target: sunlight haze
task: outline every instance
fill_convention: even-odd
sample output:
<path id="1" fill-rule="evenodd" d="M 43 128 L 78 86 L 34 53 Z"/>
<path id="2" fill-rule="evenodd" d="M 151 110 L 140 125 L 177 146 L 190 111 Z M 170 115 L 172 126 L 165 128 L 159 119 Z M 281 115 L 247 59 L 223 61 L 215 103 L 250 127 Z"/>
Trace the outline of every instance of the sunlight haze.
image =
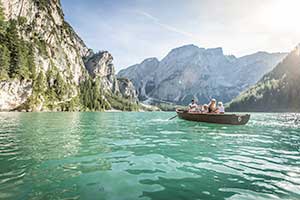
<path id="1" fill-rule="evenodd" d="M 185 1 L 181 0 L 169 1 L 131 0 L 126 1 L 116 0 L 110 1 L 106 0 L 102 1 L 90 0 L 85 1 L 77 0 L 61 0 L 66 18 L 90 48 L 96 51 L 101 50 L 107 50 L 114 55 L 114 62 L 117 70 L 140 62 L 146 58 L 153 57 L 162 58 L 172 49 L 185 44 L 193 44 L 205 48 L 222 47 L 225 54 L 232 54 L 236 56 L 242 56 L 259 51 L 278 52 L 287 52 L 300 42 L 300 28 L 299 24 L 300 14 L 300 0 L 255 0 L 251 1 L 229 0 L 220 1 L 216 0 L 191 0 Z"/>

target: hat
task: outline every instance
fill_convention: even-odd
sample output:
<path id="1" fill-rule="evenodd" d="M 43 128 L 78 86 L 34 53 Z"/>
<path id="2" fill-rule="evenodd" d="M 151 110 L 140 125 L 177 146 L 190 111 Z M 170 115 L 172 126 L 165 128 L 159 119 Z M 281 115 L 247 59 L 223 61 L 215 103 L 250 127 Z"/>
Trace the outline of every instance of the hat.
<path id="1" fill-rule="evenodd" d="M 211 101 L 216 102 L 216 99 L 212 98 L 214 99 L 211 99 Z"/>
<path id="2" fill-rule="evenodd" d="M 223 105 L 223 103 L 222 102 L 218 102 L 218 105 Z"/>

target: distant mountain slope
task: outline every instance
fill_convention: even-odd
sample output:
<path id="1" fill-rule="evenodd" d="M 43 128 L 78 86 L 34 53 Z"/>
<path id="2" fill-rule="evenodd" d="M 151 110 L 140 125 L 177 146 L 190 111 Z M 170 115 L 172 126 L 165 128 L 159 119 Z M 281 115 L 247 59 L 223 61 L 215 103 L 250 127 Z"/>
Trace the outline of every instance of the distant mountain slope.
<path id="1" fill-rule="evenodd" d="M 154 76 L 153 72 L 154 73 L 159 66 L 159 62 L 157 58 L 149 58 L 145 60 L 140 64 L 137 64 L 130 67 L 125 70 L 121 70 L 118 74 L 117 76 L 122 78 L 123 77 L 129 78 L 133 83 L 135 87 L 138 91 L 139 97 L 139 99 L 144 100 L 146 99 L 147 92 L 148 94 L 150 89 L 151 91 L 152 89 L 152 85 L 153 80 L 150 78 Z"/>
<path id="2" fill-rule="evenodd" d="M 280 112 L 284 111 L 295 112 L 300 112 L 300 45 L 298 45 L 289 55 L 270 72 L 268 73 L 259 81 L 252 87 L 233 100 L 230 104 L 228 110 L 235 111 L 253 111 Z"/>
<path id="3" fill-rule="evenodd" d="M 272 53 L 260 52 L 239 58 L 224 55 L 222 48 L 206 49 L 198 47 L 194 45 L 187 45 L 172 50 L 168 55 L 159 62 L 156 58 L 146 59 L 141 64 L 137 64 L 120 71 L 117 76 L 129 78 L 134 84 L 139 93 L 140 100 L 153 99 L 161 101 L 173 102 L 179 104 L 185 104 L 193 98 L 197 99 L 202 103 L 206 102 L 213 97 L 226 102 L 230 101 L 242 91 L 252 85 L 260 79 L 262 75 L 269 71 L 287 55 L 284 53 Z"/>

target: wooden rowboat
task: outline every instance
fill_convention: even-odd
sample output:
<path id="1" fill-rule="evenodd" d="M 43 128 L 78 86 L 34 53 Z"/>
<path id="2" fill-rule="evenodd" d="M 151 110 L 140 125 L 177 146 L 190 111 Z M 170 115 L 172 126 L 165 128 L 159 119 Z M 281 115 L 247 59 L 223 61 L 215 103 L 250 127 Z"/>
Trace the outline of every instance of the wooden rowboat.
<path id="1" fill-rule="evenodd" d="M 244 125 L 248 122 L 250 118 L 250 114 L 205 114 L 194 112 L 189 112 L 186 110 L 181 110 L 177 109 L 176 112 L 178 117 L 185 120 L 192 121 L 202 122 L 213 123 L 223 124 L 240 125 Z"/>

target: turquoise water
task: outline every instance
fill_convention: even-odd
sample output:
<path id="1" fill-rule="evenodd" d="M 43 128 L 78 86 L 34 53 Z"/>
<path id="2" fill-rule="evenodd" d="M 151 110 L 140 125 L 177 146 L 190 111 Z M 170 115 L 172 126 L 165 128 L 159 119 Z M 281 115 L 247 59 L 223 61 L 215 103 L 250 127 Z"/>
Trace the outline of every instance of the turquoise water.
<path id="1" fill-rule="evenodd" d="M 155 112 L 157 113 L 0 113 L 0 199 L 101 199 L 159 199 L 163 200 L 192 199 L 300 199 L 300 115 L 292 114 L 253 114 L 248 124 L 244 126 L 230 126 L 191 122 L 175 119 L 171 121 L 166 120 L 174 115 L 174 113 Z"/>

